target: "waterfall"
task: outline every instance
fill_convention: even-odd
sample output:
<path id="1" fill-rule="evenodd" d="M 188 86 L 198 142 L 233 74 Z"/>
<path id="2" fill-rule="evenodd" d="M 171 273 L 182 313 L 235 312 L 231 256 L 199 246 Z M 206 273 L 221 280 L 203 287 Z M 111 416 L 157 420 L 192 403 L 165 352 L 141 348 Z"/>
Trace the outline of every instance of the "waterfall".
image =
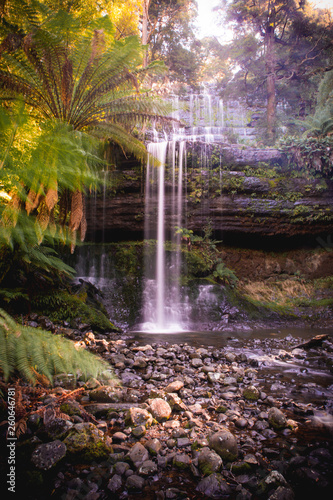
<path id="1" fill-rule="evenodd" d="M 186 300 L 182 303 L 179 280 L 182 261 L 180 244 L 181 240 L 179 232 L 177 233 L 176 228 L 181 227 L 183 219 L 183 173 L 186 142 L 176 140 L 148 144 L 147 148 L 149 153 L 146 175 L 145 214 L 145 243 L 146 247 L 145 268 L 146 281 L 144 287 L 144 322 L 141 326 L 141 330 L 156 332 L 181 331 L 187 328 L 184 312 L 186 305 Z M 167 250 L 166 245 L 170 245 Z"/>

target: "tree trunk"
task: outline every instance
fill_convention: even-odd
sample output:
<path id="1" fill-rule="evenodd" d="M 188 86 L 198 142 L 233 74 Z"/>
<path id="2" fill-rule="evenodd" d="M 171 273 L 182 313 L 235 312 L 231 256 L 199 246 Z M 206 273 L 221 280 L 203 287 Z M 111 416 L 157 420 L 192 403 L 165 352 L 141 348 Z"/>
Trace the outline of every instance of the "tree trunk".
<path id="1" fill-rule="evenodd" d="M 276 117 L 276 73 L 274 37 L 274 28 L 272 25 L 268 25 L 266 32 L 266 62 L 267 84 L 267 131 L 269 140 L 273 142 L 275 137 Z"/>
<path id="2" fill-rule="evenodd" d="M 142 22 L 142 45 L 147 45 L 148 39 L 148 12 L 149 8 L 150 0 L 143 0 L 142 3 L 143 7 Z M 143 68 L 147 67 L 148 63 L 148 52 L 147 47 L 144 52 L 143 63 Z"/>

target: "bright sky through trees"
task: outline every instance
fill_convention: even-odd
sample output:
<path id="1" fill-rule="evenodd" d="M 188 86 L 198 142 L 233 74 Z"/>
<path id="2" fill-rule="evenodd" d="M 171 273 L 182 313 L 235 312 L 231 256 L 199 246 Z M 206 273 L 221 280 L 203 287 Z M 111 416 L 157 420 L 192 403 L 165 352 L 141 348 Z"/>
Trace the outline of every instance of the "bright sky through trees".
<path id="1" fill-rule="evenodd" d="M 198 19 L 197 24 L 199 32 L 198 33 L 199 39 L 208 36 L 215 36 L 219 37 L 223 41 L 231 41 L 231 35 L 230 31 L 223 28 L 224 27 L 218 24 L 218 14 L 212 10 L 216 6 L 221 2 L 218 0 L 197 0 L 198 8 Z M 314 7 L 323 8 L 329 8 L 333 11 L 333 0 L 313 0 L 310 2 Z"/>

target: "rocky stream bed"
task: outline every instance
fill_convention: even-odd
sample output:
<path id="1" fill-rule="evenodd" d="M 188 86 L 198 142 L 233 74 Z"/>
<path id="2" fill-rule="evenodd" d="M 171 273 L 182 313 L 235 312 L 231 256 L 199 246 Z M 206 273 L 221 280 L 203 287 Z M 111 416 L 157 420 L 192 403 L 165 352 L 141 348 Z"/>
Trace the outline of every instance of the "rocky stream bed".
<path id="1" fill-rule="evenodd" d="M 204 345 L 192 345 L 182 342 L 146 341 L 120 335 L 97 335 L 89 332 L 75 340 L 109 361 L 120 382 L 105 386 L 93 378 L 72 388 L 59 376 L 54 388 L 39 386 L 33 388 L 21 382 L 17 387 L 20 398 L 17 411 L 21 409 L 22 431 L 16 446 L 18 492 L 23 486 L 25 499 L 99 500 L 108 499 L 200 499 L 211 498 L 288 500 L 318 497 L 322 500 L 332 498 L 333 474 L 333 416 L 332 385 L 333 347 L 332 338 L 327 334 L 311 345 L 295 335 L 277 339 L 274 335 L 261 339 L 239 340 L 231 334 L 223 347 Z M 5 430 L 1 427 L 2 450 L 5 450 Z M 2 471 L 8 466 L 2 457 Z"/>

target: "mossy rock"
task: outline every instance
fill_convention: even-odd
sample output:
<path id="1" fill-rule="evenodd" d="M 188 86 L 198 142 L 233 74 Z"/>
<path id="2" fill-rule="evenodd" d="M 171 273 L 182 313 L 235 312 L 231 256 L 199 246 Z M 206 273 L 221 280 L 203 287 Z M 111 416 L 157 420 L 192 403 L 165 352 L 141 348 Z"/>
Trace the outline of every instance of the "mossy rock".
<path id="1" fill-rule="evenodd" d="M 75 425 L 69 432 L 67 436 L 63 441 L 67 448 L 67 453 L 78 459 L 82 459 L 89 462 L 94 461 L 106 460 L 112 451 L 111 442 L 110 438 L 108 437 L 92 423 L 81 423 Z"/>
<path id="2" fill-rule="evenodd" d="M 75 401 L 70 401 L 69 399 L 69 401 L 62 403 L 60 407 L 60 411 L 70 416 L 75 416 L 73 415 L 81 416 L 81 409 L 79 404 Z"/>
<path id="3" fill-rule="evenodd" d="M 61 291 L 48 295 L 39 295 L 34 298 L 33 306 L 37 313 L 41 313 L 48 316 L 53 322 L 61 322 L 66 321 L 70 323 L 72 327 L 76 327 L 77 318 L 80 318 L 80 322 L 88 324 L 94 331 L 102 332 L 111 331 L 119 331 L 119 329 L 113 325 L 102 310 L 99 310 L 91 304 L 86 303 L 87 295 L 83 293 L 81 296 L 73 295 L 66 291 Z"/>
<path id="4" fill-rule="evenodd" d="M 259 399 L 260 395 L 260 393 L 258 389 L 254 386 L 248 386 L 250 387 L 246 387 L 243 391 L 243 397 L 247 400 L 252 401 L 256 401 Z"/>
<path id="5" fill-rule="evenodd" d="M 231 470 L 232 473 L 238 475 L 246 474 L 250 472 L 251 470 L 251 465 L 246 462 L 234 462 L 236 463 L 232 463 Z"/>

